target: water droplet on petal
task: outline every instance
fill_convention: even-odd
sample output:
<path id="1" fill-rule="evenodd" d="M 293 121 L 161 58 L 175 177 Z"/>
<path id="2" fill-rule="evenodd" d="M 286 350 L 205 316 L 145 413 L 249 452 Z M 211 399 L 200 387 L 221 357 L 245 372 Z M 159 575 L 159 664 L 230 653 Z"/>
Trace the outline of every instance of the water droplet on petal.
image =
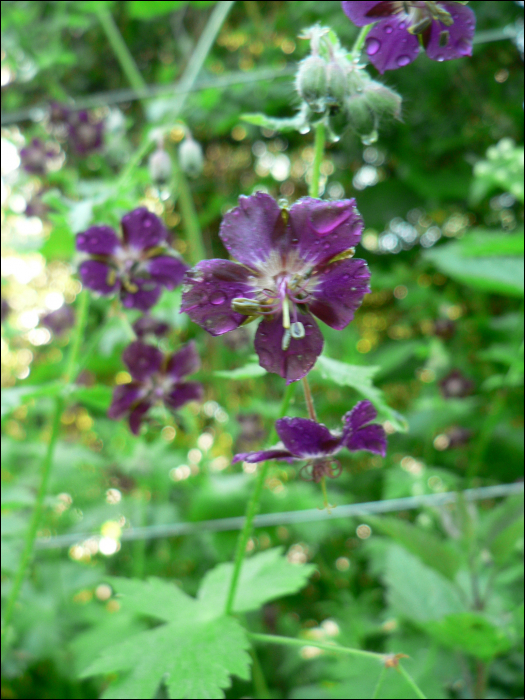
<path id="1" fill-rule="evenodd" d="M 442 54 L 438 54 L 436 57 L 436 60 L 439 62 L 443 62 L 445 60 L 443 55 Z"/>
<path id="2" fill-rule="evenodd" d="M 384 30 L 386 34 L 391 34 L 393 30 L 393 27 L 390 25 L 385 25 Z"/>
<path id="3" fill-rule="evenodd" d="M 371 37 L 366 40 L 366 50 L 368 55 L 372 56 L 376 54 L 380 50 L 381 46 L 381 42 L 377 39 L 373 37 Z"/>
<path id="4" fill-rule="evenodd" d="M 404 54 L 399 56 L 396 60 L 397 65 L 400 67 L 407 66 L 410 62 L 410 57 L 407 55 L 405 55 Z"/>
<path id="5" fill-rule="evenodd" d="M 457 48 L 459 52 L 462 56 L 470 56 L 472 52 L 472 48 L 470 42 L 463 38 L 462 37 L 457 44 Z"/>
<path id="6" fill-rule="evenodd" d="M 306 125 L 302 125 L 299 129 L 299 133 L 304 134 L 306 134 L 310 132 L 310 126 L 305 124 Z"/>
<path id="7" fill-rule="evenodd" d="M 226 296 L 223 292 L 217 291 L 213 293 L 212 293 L 210 297 L 210 300 L 211 304 L 215 305 L 219 305 L 223 304 L 226 300 Z"/>

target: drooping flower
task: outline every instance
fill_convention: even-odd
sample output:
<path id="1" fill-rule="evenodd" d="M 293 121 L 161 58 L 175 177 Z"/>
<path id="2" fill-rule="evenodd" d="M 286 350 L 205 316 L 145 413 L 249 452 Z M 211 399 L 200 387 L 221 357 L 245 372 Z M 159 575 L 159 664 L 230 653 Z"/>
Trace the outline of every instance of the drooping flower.
<path id="1" fill-rule="evenodd" d="M 44 315 L 40 320 L 41 324 L 52 331 L 56 335 L 60 335 L 73 326 L 75 321 L 75 316 L 73 310 L 70 305 L 64 304 L 59 308 Z"/>
<path id="2" fill-rule="evenodd" d="M 85 110 L 78 112 L 71 112 L 67 117 L 68 140 L 70 144 L 77 153 L 81 155 L 86 155 L 101 148 L 103 144 L 103 137 L 105 126 L 103 120 L 98 120 Z"/>
<path id="3" fill-rule="evenodd" d="M 471 394 L 475 386 L 474 382 L 462 374 L 458 369 L 453 370 L 439 382 L 441 392 L 444 398 L 464 398 Z"/>
<path id="4" fill-rule="evenodd" d="M 57 152 L 50 145 L 45 143 L 40 138 L 33 138 L 29 144 L 20 150 L 20 158 L 23 169 L 30 173 L 34 174 L 43 175 L 47 173 L 51 161 L 56 158 Z"/>
<path id="5" fill-rule="evenodd" d="M 258 316 L 263 316 L 255 337 L 255 348 L 262 367 L 287 379 L 287 383 L 301 379 L 309 372 L 322 350 L 323 338 L 313 315 L 338 331 L 349 324 L 369 287 L 370 274 L 365 261 L 351 258 L 361 235 L 363 222 L 355 207 L 355 200 L 325 201 L 309 198 L 300 199 L 288 210 L 281 210 L 275 200 L 267 194 L 259 193 L 240 198 L 239 205 L 226 214 L 221 225 L 220 236 L 226 248 L 238 262 L 219 259 L 203 261 L 187 273 L 184 282 L 181 311 L 213 335 L 221 335 Z"/>
<path id="6" fill-rule="evenodd" d="M 167 246 L 167 232 L 161 220 L 153 213 L 142 207 L 134 210 L 125 215 L 121 221 L 123 236 L 122 241 L 110 226 L 96 225 L 77 235 L 76 240 L 77 250 L 89 254 L 91 258 L 81 263 L 79 270 L 83 285 L 105 296 L 117 291 L 125 307 L 146 311 L 157 302 L 163 287 L 172 289 L 180 284 L 187 268 L 186 264 L 180 259 L 170 254 L 171 250 Z"/>
<path id="7" fill-rule="evenodd" d="M 472 41 L 475 29 L 475 14 L 470 8 L 464 7 L 465 2 L 433 2 L 361 1 L 357 2 L 342 1 L 343 10 L 354 24 L 362 26 L 377 22 L 368 34 L 365 43 L 365 49 L 372 64 L 382 73 L 386 70 L 394 70 L 407 65 L 415 60 L 419 52 L 420 42 L 431 60 L 441 61 L 464 57 L 472 55 Z"/>
<path id="8" fill-rule="evenodd" d="M 119 385 L 114 390 L 112 402 L 108 410 L 108 418 L 119 419 L 127 415 L 132 433 L 138 434 L 142 420 L 145 414 L 154 404 L 163 403 L 170 409 L 175 411 L 191 400 L 202 400 L 203 390 L 200 382 L 185 382 L 185 377 L 197 371 L 200 366 L 200 360 L 193 341 L 173 353 L 165 356 L 158 348 L 136 340 L 126 348 L 123 354 L 123 359 L 134 381 L 127 384 Z"/>
<path id="9" fill-rule="evenodd" d="M 386 452 L 386 435 L 382 426 L 372 422 L 377 416 L 377 411 L 369 401 L 361 401 L 342 418 L 344 425 L 342 432 L 332 432 L 322 424 L 309 419 L 285 417 L 276 421 L 276 430 L 281 440 L 281 444 L 267 450 L 234 455 L 233 462 L 243 461 L 253 463 L 274 459 L 289 461 L 300 460 L 307 460 L 306 465 L 302 467 L 301 473 L 304 478 L 318 482 L 325 477 L 332 478 L 339 476 L 342 470 L 340 463 L 333 459 L 334 455 L 344 448 L 352 452 L 362 450 L 385 456 Z"/>

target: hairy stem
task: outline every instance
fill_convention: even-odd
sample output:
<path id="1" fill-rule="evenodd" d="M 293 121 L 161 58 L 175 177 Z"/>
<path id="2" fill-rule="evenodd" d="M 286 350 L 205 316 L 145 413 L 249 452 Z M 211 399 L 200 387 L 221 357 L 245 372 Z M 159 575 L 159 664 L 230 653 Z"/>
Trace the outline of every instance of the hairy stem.
<path id="1" fill-rule="evenodd" d="M 397 667 L 397 669 L 403 677 L 407 683 L 414 692 L 418 698 L 426 699 L 426 697 L 407 671 L 399 664 Z"/>
<path id="2" fill-rule="evenodd" d="M 88 290 L 83 290 L 79 295 L 79 299 L 77 309 L 77 319 L 66 369 L 63 379 L 64 384 L 68 384 L 74 381 L 78 373 L 78 363 L 80 346 L 82 341 L 87 320 L 90 298 Z"/>
<path id="3" fill-rule="evenodd" d="M 135 63 L 134 59 L 123 39 L 110 11 L 101 3 L 97 2 L 94 5 L 99 21 L 104 31 L 114 53 L 128 81 L 133 88 L 138 91 L 146 90 L 147 86 Z"/>
<path id="4" fill-rule="evenodd" d="M 374 658 L 380 662 L 384 662 L 384 655 L 380 653 L 328 644 L 312 640 L 298 639 L 273 635 L 254 633 L 248 633 L 248 637 L 254 641 L 259 642 L 275 644 L 286 646 L 302 648 L 306 646 L 311 646 L 333 653 L 339 653 L 359 657 Z"/>
<path id="5" fill-rule="evenodd" d="M 315 409 L 312 395 L 307 377 L 306 376 L 301 379 L 308 413 L 310 419 L 317 422 L 317 418 Z"/>
<path id="6" fill-rule="evenodd" d="M 475 678 L 473 697 L 478 700 L 482 700 L 485 696 L 486 685 L 487 677 L 487 665 L 481 660 L 476 661 Z"/>
<path id="7" fill-rule="evenodd" d="M 386 666 L 383 666 L 382 668 L 377 682 L 373 693 L 372 698 L 375 699 L 379 698 L 385 675 L 386 671 Z"/>
<path id="8" fill-rule="evenodd" d="M 245 556 L 247 544 L 252 532 L 253 520 L 258 511 L 261 494 L 269 467 L 269 462 L 265 462 L 260 465 L 257 475 L 254 490 L 250 499 L 247 505 L 244 524 L 238 538 L 234 561 L 234 567 L 227 598 L 225 609 L 225 614 L 231 614 L 233 610 L 235 595 L 238 584 L 243 561 Z M 287 410 L 295 388 L 295 383 L 291 383 L 286 388 L 279 413 L 279 417 L 283 417 Z M 275 438 L 275 427 L 272 432 L 269 441 L 271 445 Z"/>
<path id="9" fill-rule="evenodd" d="M 351 55 L 354 60 L 359 58 L 366 38 L 369 32 L 372 27 L 372 24 L 362 27 L 356 39 L 352 48 Z"/>
<path id="10" fill-rule="evenodd" d="M 320 169 L 324 153 L 325 139 L 325 124 L 321 122 L 318 122 L 315 128 L 314 157 L 311 174 L 311 180 L 309 188 L 309 195 L 314 198 L 319 197 L 320 181 Z"/>
<path id="11" fill-rule="evenodd" d="M 186 236 L 186 240 L 188 247 L 188 252 L 187 256 L 191 264 L 195 265 L 199 261 L 207 257 L 201 229 L 194 203 L 188 181 L 179 164 L 176 153 L 173 153 L 174 172 L 178 188 L 178 198 L 181 215 Z"/>

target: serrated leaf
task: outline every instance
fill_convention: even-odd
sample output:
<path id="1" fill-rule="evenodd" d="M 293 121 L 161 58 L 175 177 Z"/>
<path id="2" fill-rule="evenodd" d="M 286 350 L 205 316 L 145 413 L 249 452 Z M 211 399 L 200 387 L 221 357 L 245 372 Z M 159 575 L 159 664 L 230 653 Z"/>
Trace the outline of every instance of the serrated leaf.
<path id="1" fill-rule="evenodd" d="M 440 643 L 450 648 L 459 650 L 484 661 L 489 661 L 496 656 L 507 651 L 512 645 L 512 640 L 504 630 L 496 626 L 480 613 L 468 612 L 446 615 L 443 619 L 427 623 L 424 628 Z"/>
<path id="2" fill-rule="evenodd" d="M 383 419 L 387 419 L 398 432 L 407 432 L 408 426 L 406 419 L 399 413 L 390 407 L 386 402 L 383 391 L 373 385 L 372 380 L 380 368 L 376 366 L 360 366 L 352 365 L 320 355 L 314 369 L 320 372 L 321 376 L 341 386 L 349 386 L 373 403 L 379 414 Z"/>
<path id="3" fill-rule="evenodd" d="M 410 552 L 415 555 L 425 564 L 438 571 L 452 581 L 462 562 L 462 558 L 459 552 L 449 544 L 442 541 L 432 533 L 424 530 L 400 519 L 385 517 L 376 517 L 368 516 L 364 519 L 378 532 L 389 536 Z"/>
<path id="4" fill-rule="evenodd" d="M 229 686 L 231 674 L 248 680 L 250 658 L 247 652 L 249 644 L 245 631 L 235 619 L 223 615 L 223 607 L 211 608 L 188 596 L 174 585 L 158 579 L 150 579 L 146 582 L 111 577 L 110 582 L 119 594 L 123 608 L 170 622 L 133 636 L 115 646 L 105 649 L 102 655 L 82 673 L 83 677 L 101 673 L 127 672 L 126 676 L 109 685 L 102 698 L 150 698 L 154 696 L 161 681 L 166 683 L 171 697 L 206 698 L 224 698 L 222 689 Z"/>
<path id="5" fill-rule="evenodd" d="M 423 623 L 433 620 L 438 620 L 448 614 L 464 612 L 465 607 L 458 590 L 450 581 L 436 571 L 425 565 L 416 557 L 405 549 L 397 545 L 393 545 L 388 551 L 384 578 L 388 589 L 387 596 L 390 604 L 398 614 L 417 623 Z"/>
<path id="6" fill-rule="evenodd" d="M 305 586 L 308 578 L 315 570 L 314 565 L 301 565 L 291 564 L 282 554 L 282 548 L 275 548 L 264 552 L 256 554 L 243 562 L 241 573 L 233 608 L 235 612 L 245 612 L 258 609 L 265 603 L 283 596 L 295 593 Z M 211 609 L 215 608 L 224 609 L 230 581 L 233 571 L 233 564 L 226 563 L 218 566 L 207 574 L 202 583 L 199 593 L 199 600 Z"/>

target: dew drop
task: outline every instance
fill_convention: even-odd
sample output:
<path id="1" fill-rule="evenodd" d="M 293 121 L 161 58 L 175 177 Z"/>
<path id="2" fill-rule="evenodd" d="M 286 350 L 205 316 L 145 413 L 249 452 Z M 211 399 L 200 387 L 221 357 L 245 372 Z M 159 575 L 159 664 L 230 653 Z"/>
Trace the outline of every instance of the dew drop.
<path id="1" fill-rule="evenodd" d="M 304 134 L 306 134 L 310 132 L 310 126 L 305 124 L 306 125 L 302 125 L 299 129 L 299 133 Z"/>
<path id="2" fill-rule="evenodd" d="M 410 57 L 407 55 L 401 54 L 396 60 L 397 66 L 402 67 L 408 65 L 410 62 Z"/>
<path id="3" fill-rule="evenodd" d="M 380 50 L 381 46 L 381 42 L 377 39 L 373 37 L 371 37 L 366 40 L 366 50 L 368 55 L 372 56 L 376 54 Z"/>
<path id="4" fill-rule="evenodd" d="M 219 305 L 223 304 L 226 300 L 226 296 L 223 292 L 217 291 L 213 293 L 212 293 L 210 297 L 210 300 L 211 304 L 215 305 Z"/>
<path id="5" fill-rule="evenodd" d="M 393 30 L 393 27 L 390 25 L 385 25 L 384 30 L 386 34 L 391 34 Z"/>
<path id="6" fill-rule="evenodd" d="M 436 57 L 436 60 L 439 62 L 443 62 L 445 59 L 443 55 L 442 54 L 438 54 Z"/>
<path id="7" fill-rule="evenodd" d="M 378 138 L 378 133 L 376 129 L 375 129 L 367 135 L 362 136 L 361 139 L 363 145 L 369 146 L 377 142 Z"/>

